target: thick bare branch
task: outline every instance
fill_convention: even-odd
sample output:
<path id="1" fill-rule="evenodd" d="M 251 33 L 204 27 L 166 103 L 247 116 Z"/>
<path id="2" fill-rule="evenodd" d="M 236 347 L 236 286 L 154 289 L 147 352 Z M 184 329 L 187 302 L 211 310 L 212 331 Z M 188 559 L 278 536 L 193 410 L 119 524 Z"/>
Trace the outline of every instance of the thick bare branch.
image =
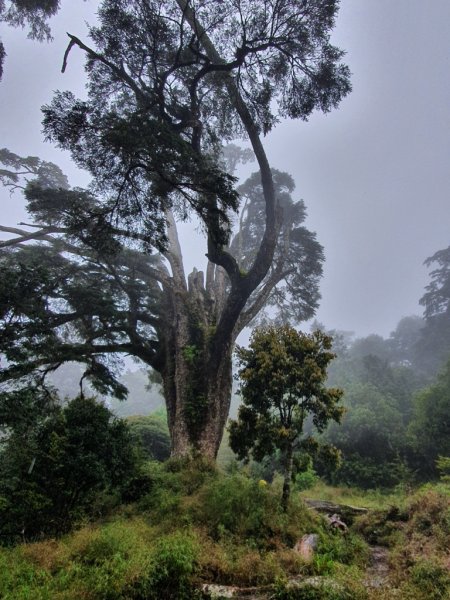
<path id="1" fill-rule="evenodd" d="M 91 59 L 102 63 L 112 70 L 119 79 L 128 85 L 135 94 L 137 98 L 142 100 L 145 96 L 142 90 L 128 74 L 123 66 L 118 67 L 103 56 L 92 49 L 85 44 L 78 38 L 71 34 L 67 33 L 70 41 L 65 53 L 63 62 L 62 71 L 64 73 L 66 68 L 68 55 L 72 47 L 76 45 L 86 52 Z"/>
<path id="2" fill-rule="evenodd" d="M 282 270 L 275 270 L 270 276 L 258 292 L 252 303 L 246 310 L 242 312 L 236 324 L 234 333 L 235 337 L 252 321 L 265 305 L 271 293 L 279 282 L 284 278 L 285 274 Z"/>
<path id="3" fill-rule="evenodd" d="M 166 210 L 166 216 L 168 227 L 167 226 L 168 247 L 164 254 L 170 265 L 172 272 L 172 276 L 176 285 L 180 290 L 187 291 L 186 279 L 181 248 L 179 241 L 175 219 L 171 210 Z"/>
<path id="4" fill-rule="evenodd" d="M 55 241 L 53 237 L 48 235 L 54 231 L 52 228 L 47 228 L 39 230 L 40 231 L 30 232 L 17 228 L 0 225 L 0 230 L 6 233 L 10 233 L 18 235 L 19 237 L 3 241 L 0 242 L 0 248 L 3 248 L 18 245 L 26 241 L 35 240 L 42 240 L 51 242 Z"/>

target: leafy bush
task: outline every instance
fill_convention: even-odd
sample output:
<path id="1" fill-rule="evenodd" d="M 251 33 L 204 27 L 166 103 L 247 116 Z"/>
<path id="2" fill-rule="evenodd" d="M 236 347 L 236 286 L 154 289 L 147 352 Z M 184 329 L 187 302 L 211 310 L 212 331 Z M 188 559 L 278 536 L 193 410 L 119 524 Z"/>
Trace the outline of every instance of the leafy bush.
<path id="1" fill-rule="evenodd" d="M 450 456 L 439 456 L 436 462 L 436 467 L 439 472 L 440 476 L 440 480 L 445 483 L 450 483 Z"/>
<path id="2" fill-rule="evenodd" d="M 333 572 L 333 563 L 349 564 L 356 564 L 363 567 L 367 564 L 369 555 L 367 545 L 362 538 L 350 531 L 345 536 L 338 532 L 322 532 L 317 550 L 316 557 L 324 563 L 328 560 L 327 564 L 331 567 L 329 572 Z M 317 574 L 322 574 L 329 571 L 323 568 L 323 564 L 319 564 L 320 569 L 316 569 Z"/>
<path id="3" fill-rule="evenodd" d="M 0 534 L 3 542 L 13 542 L 24 538 L 35 539 L 44 535 L 57 534 L 68 530 L 74 522 L 87 515 L 99 515 L 109 503 L 111 495 L 117 494 L 116 502 L 120 499 L 120 493 L 134 472 L 136 464 L 132 441 L 125 423 L 114 417 L 108 409 L 91 398 L 77 397 L 63 407 L 56 403 L 50 410 L 37 412 L 35 417 L 12 422 L 6 435 L 2 440 L 0 468 Z M 31 403 L 30 392 L 26 391 L 16 399 L 20 408 L 20 401 Z M 102 502 L 98 499 L 105 493 Z"/>
<path id="4" fill-rule="evenodd" d="M 358 518 L 355 525 L 355 530 L 361 534 L 371 544 L 379 544 L 385 546 L 393 545 L 397 538 L 397 534 L 404 528 L 404 524 L 408 518 L 408 514 L 394 506 L 386 510 L 371 511 L 365 515 Z"/>
<path id="5" fill-rule="evenodd" d="M 342 483 L 346 485 L 359 487 L 363 489 L 369 489 L 392 488 L 401 483 L 411 479 L 411 475 L 406 465 L 399 459 L 382 461 L 366 456 L 362 456 L 356 452 L 352 453 L 344 453 L 342 463 L 339 469 L 331 475 L 331 480 Z M 369 442 L 367 447 L 371 448 Z"/>
<path id="6" fill-rule="evenodd" d="M 214 479 L 218 474 L 209 462 L 172 459 L 163 464 L 153 462 L 150 467 L 147 481 L 148 491 L 139 501 L 139 510 L 144 511 L 154 523 L 164 523 L 169 515 L 171 525 L 175 516 L 181 517 L 181 501 L 184 496 L 191 496 L 200 489 L 203 484 L 209 479 Z M 183 517 L 185 524 L 189 518 L 185 510 Z"/>
<path id="7" fill-rule="evenodd" d="M 244 535 L 256 536 L 260 534 L 267 535 L 265 519 L 265 514 L 271 499 L 266 487 L 242 475 L 237 474 L 226 478 L 222 478 L 212 482 L 202 490 L 197 508 L 202 512 L 196 515 L 198 521 L 202 521 L 208 528 L 209 533 L 217 538 L 226 532 Z M 272 507 L 275 515 L 278 511 L 276 502 Z"/>
<path id="8" fill-rule="evenodd" d="M 150 585 L 148 600 L 192 600 L 198 596 L 192 582 L 192 577 L 196 571 L 199 548 L 198 544 L 194 537 L 188 533 L 176 532 L 160 539 L 154 548 L 151 568 Z"/>
<path id="9" fill-rule="evenodd" d="M 313 488 L 319 480 L 319 478 L 311 465 L 308 469 L 299 473 L 295 477 L 295 481 L 294 486 L 296 490 L 301 491 Z"/>
<path id="10" fill-rule="evenodd" d="M 270 486 L 261 481 L 258 482 L 242 474 L 235 474 L 227 477 L 219 477 L 208 482 L 199 492 L 196 503 L 191 507 L 191 512 L 194 522 L 206 527 L 209 534 L 216 540 L 230 535 L 240 537 L 247 540 L 252 539 L 259 545 L 264 546 L 271 538 L 278 537 L 289 543 L 294 543 L 300 534 L 306 532 L 307 529 L 314 530 L 316 526 L 313 518 L 301 503 L 296 499 L 291 502 L 285 515 L 279 501 L 280 494 L 279 485 Z"/>
<path id="11" fill-rule="evenodd" d="M 414 496 L 410 504 L 407 531 L 410 535 L 421 533 L 425 536 L 433 536 L 437 541 L 441 541 L 443 547 L 450 547 L 450 503 L 448 493 L 445 489 L 441 491 L 438 487 L 432 488 L 425 486 L 422 490 Z"/>

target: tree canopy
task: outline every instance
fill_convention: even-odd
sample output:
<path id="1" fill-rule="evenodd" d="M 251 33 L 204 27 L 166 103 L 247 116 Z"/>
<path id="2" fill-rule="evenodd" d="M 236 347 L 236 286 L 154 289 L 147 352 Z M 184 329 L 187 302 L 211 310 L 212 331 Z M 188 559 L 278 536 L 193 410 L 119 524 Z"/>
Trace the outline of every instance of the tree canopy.
<path id="1" fill-rule="evenodd" d="M 51 39 L 51 35 L 50 28 L 47 21 L 51 16 L 55 15 L 59 8 L 60 4 L 60 0 L 0 0 L 0 22 L 5 22 L 11 26 L 16 27 L 29 27 L 28 37 L 41 41 Z M 3 65 L 6 54 L 4 46 L 0 40 L 0 80 L 3 73 Z"/>
<path id="2" fill-rule="evenodd" d="M 336 1 L 257 3 L 245 1 L 234 2 L 135 0 L 105 0 L 98 11 L 99 25 L 90 29 L 94 49 L 71 35 L 68 51 L 76 45 L 86 52 L 89 81 L 87 102 L 78 100 L 69 92 L 59 92 L 44 112 L 44 127 L 47 137 L 71 152 L 75 161 L 94 175 L 96 188 L 109 197 L 104 208 L 132 222 L 142 224 L 157 244 L 164 239 L 164 209 L 175 206 L 181 214 L 193 208 L 205 223 L 210 239 L 209 255 L 229 264 L 221 248 L 229 238 L 228 209 L 236 209 L 238 200 L 231 176 L 219 167 L 218 158 L 223 143 L 244 135 L 250 138 L 259 163 L 262 159 L 258 131 L 269 132 L 279 117 L 307 118 L 314 109 L 330 110 L 350 91 L 348 68 L 341 63 L 342 52 L 329 43 L 329 31 L 333 25 L 337 9 Z"/>
<path id="3" fill-rule="evenodd" d="M 9 363 L 1 373 L 2 380 L 29 374 L 40 368 L 43 373 L 71 360 L 87 364 L 87 376 L 100 393 L 111 393 L 123 398 L 126 392 L 124 386 L 115 378 L 114 363 L 105 357 L 122 353 L 133 355 L 158 371 L 158 348 L 164 341 L 158 336 L 167 314 L 161 284 L 169 281 L 170 275 L 164 254 L 150 254 L 134 242 L 134 234 L 109 225 L 101 216 L 95 221 L 97 205 L 95 197 L 86 190 L 69 189 L 67 180 L 57 166 L 34 157 L 21 158 L 3 149 L 0 158 L 8 169 L 0 170 L 0 178 L 11 188 L 24 188 L 28 211 L 34 223 L 34 231 L 0 226 L 2 230 L 16 235 L 12 239 L 2 242 L 0 299 L 4 328 L 1 349 Z M 323 252 L 314 235 L 302 225 L 305 215 L 304 202 L 294 202 L 290 194 L 294 188 L 292 178 L 286 174 L 275 171 L 275 183 L 284 211 L 283 225 L 273 267 L 255 294 L 249 310 L 242 313 L 240 329 L 251 321 L 266 303 L 278 309 L 278 318 L 306 319 L 313 314 L 319 299 L 318 284 L 322 269 Z M 263 225 L 261 210 L 263 204 L 259 178 L 255 173 L 240 189 L 245 206 L 230 246 L 242 270 L 248 268 L 254 258 Z"/>

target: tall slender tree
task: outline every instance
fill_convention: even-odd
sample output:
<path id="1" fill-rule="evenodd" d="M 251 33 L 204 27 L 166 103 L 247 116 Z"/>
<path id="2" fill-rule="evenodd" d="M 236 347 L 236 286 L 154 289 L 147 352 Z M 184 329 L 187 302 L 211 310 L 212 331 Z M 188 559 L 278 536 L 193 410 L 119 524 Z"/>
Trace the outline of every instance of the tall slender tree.
<path id="1" fill-rule="evenodd" d="M 33 236 L 69 235 L 96 253 L 89 263 L 92 267 L 101 253 L 115 251 L 116 264 L 111 259 L 106 284 L 104 267 L 98 268 L 98 284 L 93 276 L 83 307 L 99 304 L 108 316 L 108 304 L 100 290 L 115 289 L 107 298 L 119 308 L 126 325 L 111 323 L 107 315 L 82 321 L 92 351 L 64 344 L 57 334 L 55 345 L 62 356 L 91 361 L 90 375 L 102 379 L 105 373 L 100 356 L 121 351 L 139 356 L 162 375 L 174 455 L 186 455 L 198 450 L 210 458 L 216 455 L 228 413 L 231 388 L 231 354 L 235 338 L 268 301 L 279 306 L 283 317 L 305 318 L 313 312 L 318 300 L 317 281 L 320 274 L 321 250 L 314 237 L 302 227 L 304 206 L 291 200 L 292 179 L 271 169 L 261 139 L 281 117 L 307 119 L 314 109 L 332 110 L 350 90 L 348 67 L 341 63 L 342 52 L 330 44 L 330 31 L 334 23 L 338 2 L 333 0 L 251 2 L 247 0 L 208 1 L 204 0 L 104 0 L 99 10 L 99 25 L 91 29 L 92 47 L 71 34 L 62 69 L 66 68 L 74 46 L 87 53 L 88 99 L 81 102 L 68 92 L 57 93 L 52 103 L 44 109 L 44 125 L 47 137 L 71 152 L 75 161 L 94 175 L 91 191 L 50 191 L 34 184 L 27 193 L 38 224 L 43 225 Z M 196 270 L 186 277 L 175 223 L 193 213 L 197 214 L 207 238 L 207 276 Z M 249 141 L 260 170 L 238 193 L 234 176 L 224 160 L 223 145 L 241 135 Z M 38 221 L 41 213 L 58 207 L 59 217 L 46 213 L 47 222 Z M 157 248 L 159 254 L 136 254 L 139 243 L 143 249 Z M 233 237 L 233 225 L 237 220 L 238 237 Z M 17 234 L 22 245 L 26 231 Z M 133 239 L 135 248 L 123 248 Z M 66 250 L 58 255 L 67 261 Z"/>

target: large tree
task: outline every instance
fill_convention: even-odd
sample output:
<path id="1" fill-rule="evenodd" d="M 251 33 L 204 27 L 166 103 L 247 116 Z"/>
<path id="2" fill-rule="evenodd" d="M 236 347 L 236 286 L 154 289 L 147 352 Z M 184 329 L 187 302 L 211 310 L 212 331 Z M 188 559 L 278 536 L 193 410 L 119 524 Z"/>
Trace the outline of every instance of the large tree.
<path id="1" fill-rule="evenodd" d="M 49 271 L 27 246 L 19 249 L 27 261 L 7 260 L 9 268 L 25 269 L 9 280 L 29 282 L 27 260 L 38 262 L 31 270 L 32 292 L 53 299 L 23 309 L 20 327 L 35 323 L 44 341 L 27 345 L 19 357 L 11 349 L 3 378 L 35 366 L 53 366 L 66 359 L 89 362 L 89 376 L 115 386 L 102 357 L 122 352 L 138 356 L 162 375 L 174 455 L 185 455 L 197 450 L 212 458 L 216 455 L 229 409 L 231 382 L 231 353 L 236 336 L 268 302 L 280 307 L 280 317 L 293 316 L 297 321 L 312 314 L 317 303 L 317 279 L 320 274 L 321 250 L 313 235 L 301 226 L 305 207 L 289 198 L 294 184 L 288 176 L 271 170 L 260 138 L 282 117 L 307 119 L 314 109 L 331 110 L 350 91 L 349 72 L 341 62 L 342 52 L 329 43 L 338 3 L 334 0 L 258 2 L 231 0 L 220 2 L 205 1 L 105 0 L 99 10 L 99 26 L 91 29 L 92 47 L 72 35 L 62 66 L 66 69 L 69 53 L 76 45 L 87 54 L 88 99 L 82 102 L 68 92 L 58 93 L 43 113 L 46 136 L 71 152 L 76 163 L 94 175 L 91 190 L 50 190 L 36 183 L 26 191 L 38 226 L 31 237 L 43 239 L 42 254 L 54 248 L 61 236 L 75 247 L 60 249 Z M 198 216 L 207 240 L 207 275 L 195 270 L 186 278 L 175 222 L 192 214 Z M 222 145 L 241 135 L 249 141 L 260 170 L 239 193 Z M 54 312 L 61 294 L 56 289 L 61 281 L 69 281 L 77 269 L 86 279 L 85 287 L 70 286 L 60 301 L 69 302 L 70 310 Z M 83 259 L 69 261 L 68 255 L 77 256 L 77 244 L 84 244 Z M 15 248 L 31 236 L 24 229 L 18 233 Z M 77 328 L 77 336 L 63 340 L 69 325 Z M 11 335 L 11 348 L 17 345 L 17 328 Z M 95 305 L 97 313 L 86 318 L 84 313 Z M 49 340 L 47 318 L 54 326 Z"/>

